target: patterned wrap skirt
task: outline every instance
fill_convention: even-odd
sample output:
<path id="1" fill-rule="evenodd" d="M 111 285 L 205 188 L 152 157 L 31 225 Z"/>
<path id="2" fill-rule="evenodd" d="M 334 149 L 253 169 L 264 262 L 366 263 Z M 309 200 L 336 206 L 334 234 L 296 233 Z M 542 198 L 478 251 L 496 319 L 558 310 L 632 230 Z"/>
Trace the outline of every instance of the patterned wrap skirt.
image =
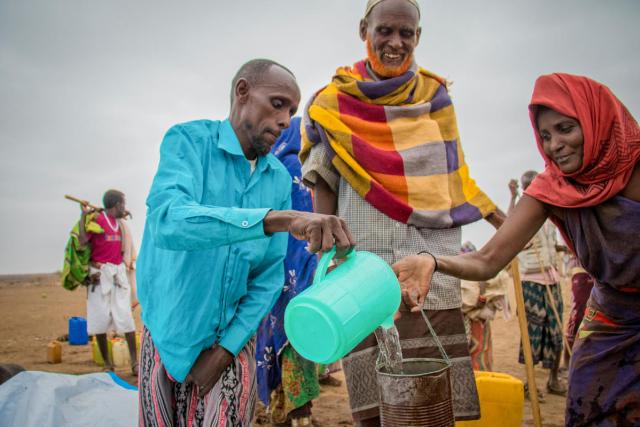
<path id="1" fill-rule="evenodd" d="M 529 335 L 534 364 L 541 362 L 544 369 L 552 369 L 557 362 L 562 350 L 562 322 L 563 304 L 559 284 L 545 285 L 523 280 L 522 284 Z M 521 343 L 519 357 L 519 362 L 524 365 L 524 356 Z M 555 302 L 560 319 L 557 319 L 552 307 Z M 553 297 L 552 302 L 546 287 L 550 290 Z"/>
<path id="2" fill-rule="evenodd" d="M 597 283 L 593 289 L 585 314 L 574 343 L 569 372 L 569 384 L 565 420 L 566 426 L 640 426 L 640 309 L 640 292 L 618 295 L 620 301 L 609 301 L 605 298 L 600 298 L 601 307 L 594 303 L 594 296 L 598 296 L 600 290 Z"/>
<path id="3" fill-rule="evenodd" d="M 198 396 L 196 385 L 176 382 L 168 373 L 162 363 L 149 332 L 145 327 L 143 334 L 141 346 L 139 382 L 139 425 L 155 427 L 214 427 L 251 426 L 256 401 L 255 350 L 255 340 L 250 340 L 224 372 L 219 380 L 208 394 L 202 400 Z"/>

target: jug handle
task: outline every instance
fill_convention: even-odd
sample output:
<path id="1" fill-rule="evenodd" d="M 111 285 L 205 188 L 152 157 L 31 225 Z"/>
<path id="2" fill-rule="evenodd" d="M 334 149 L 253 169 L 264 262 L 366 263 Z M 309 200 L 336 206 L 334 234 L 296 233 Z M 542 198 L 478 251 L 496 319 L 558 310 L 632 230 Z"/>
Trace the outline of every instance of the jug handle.
<path id="1" fill-rule="evenodd" d="M 312 285 L 318 285 L 325 277 L 330 263 L 336 253 L 336 246 L 333 246 L 331 250 L 323 254 L 317 266 L 316 271 Z M 346 256 L 346 258 L 351 257 L 357 251 L 351 250 Z"/>
<path id="2" fill-rule="evenodd" d="M 336 248 L 334 245 L 331 250 L 323 254 L 317 266 L 316 271 L 313 282 L 314 286 L 321 282 L 325 277 L 330 263 L 336 253 Z"/>

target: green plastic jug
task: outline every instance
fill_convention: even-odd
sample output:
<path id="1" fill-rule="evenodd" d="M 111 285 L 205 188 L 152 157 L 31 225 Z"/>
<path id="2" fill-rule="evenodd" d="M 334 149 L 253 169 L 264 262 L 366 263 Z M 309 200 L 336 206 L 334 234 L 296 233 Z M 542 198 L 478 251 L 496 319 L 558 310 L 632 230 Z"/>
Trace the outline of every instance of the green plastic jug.
<path id="1" fill-rule="evenodd" d="M 327 269 L 335 253 L 335 248 L 324 254 L 319 262 L 312 285 L 290 301 L 285 311 L 284 325 L 287 336 L 294 349 L 305 358 L 317 363 L 328 364 L 339 360 L 379 326 L 391 327 L 393 323 L 393 315 L 398 310 L 401 300 L 400 285 L 392 269 L 383 259 L 372 253 L 363 251 L 354 251 L 340 264 L 327 275 Z"/>

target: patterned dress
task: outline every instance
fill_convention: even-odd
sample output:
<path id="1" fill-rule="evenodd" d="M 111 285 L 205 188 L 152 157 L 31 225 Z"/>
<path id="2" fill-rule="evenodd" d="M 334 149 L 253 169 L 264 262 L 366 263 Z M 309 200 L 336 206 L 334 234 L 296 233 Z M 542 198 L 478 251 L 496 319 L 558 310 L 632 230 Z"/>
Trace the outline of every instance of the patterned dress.
<path id="1" fill-rule="evenodd" d="M 595 282 L 587 305 L 587 309 L 574 344 L 571 362 L 566 417 L 566 426 L 640 426 L 640 203 L 617 196 L 595 207 L 571 209 L 563 209 L 559 217 L 582 265 L 592 276 Z"/>

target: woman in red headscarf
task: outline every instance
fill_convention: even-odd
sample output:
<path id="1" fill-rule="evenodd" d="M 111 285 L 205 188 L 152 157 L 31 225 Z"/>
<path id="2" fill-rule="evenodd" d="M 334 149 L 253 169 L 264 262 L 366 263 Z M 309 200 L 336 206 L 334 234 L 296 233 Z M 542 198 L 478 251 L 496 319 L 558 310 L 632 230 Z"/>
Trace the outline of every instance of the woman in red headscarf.
<path id="1" fill-rule="evenodd" d="M 422 298 L 428 291 L 428 285 L 434 270 L 468 280 L 485 280 L 495 275 L 523 248 L 548 217 L 556 223 L 579 260 L 595 281 L 584 318 L 574 345 L 569 375 L 566 417 L 566 425 L 640 425 L 640 129 L 635 119 L 606 86 L 585 77 L 557 73 L 540 77 L 536 82 L 529 110 L 539 150 L 546 163 L 545 171 L 537 176 L 513 211 L 491 240 L 478 252 L 452 257 L 414 256 L 404 258 L 394 265 L 407 303 L 413 305 L 416 292 Z"/>

